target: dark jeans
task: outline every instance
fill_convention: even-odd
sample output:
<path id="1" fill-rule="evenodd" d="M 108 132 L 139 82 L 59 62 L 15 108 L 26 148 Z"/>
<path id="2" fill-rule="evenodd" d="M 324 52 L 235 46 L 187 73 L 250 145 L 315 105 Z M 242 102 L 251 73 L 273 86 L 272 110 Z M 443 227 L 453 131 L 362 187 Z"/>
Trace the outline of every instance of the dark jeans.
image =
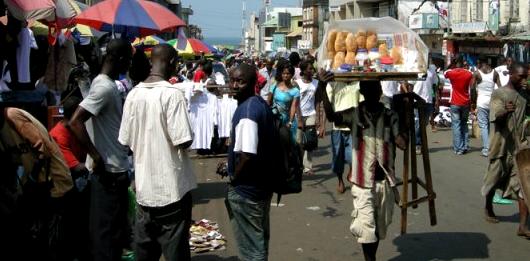
<path id="1" fill-rule="evenodd" d="M 241 261 L 264 261 L 268 260 L 268 255 L 270 232 L 270 210 L 271 198 L 264 200 L 252 200 L 241 196 L 230 185 L 225 202 L 233 231 L 238 247 Z"/>
<path id="2" fill-rule="evenodd" d="M 93 259 L 96 261 L 120 261 L 123 249 L 128 246 L 128 238 L 130 229 L 128 225 L 127 213 L 128 207 L 128 189 L 130 182 L 126 171 L 121 173 L 95 173 L 92 175 L 91 190 L 90 215 L 90 233 Z"/>
<path id="3" fill-rule="evenodd" d="M 189 243 L 189 231 L 191 223 L 192 207 L 192 197 L 189 191 L 180 201 L 161 207 L 146 207 L 137 204 L 135 232 L 135 239 L 136 261 L 159 261 L 162 253 L 166 261 L 175 261 L 190 260 L 191 258 Z"/>

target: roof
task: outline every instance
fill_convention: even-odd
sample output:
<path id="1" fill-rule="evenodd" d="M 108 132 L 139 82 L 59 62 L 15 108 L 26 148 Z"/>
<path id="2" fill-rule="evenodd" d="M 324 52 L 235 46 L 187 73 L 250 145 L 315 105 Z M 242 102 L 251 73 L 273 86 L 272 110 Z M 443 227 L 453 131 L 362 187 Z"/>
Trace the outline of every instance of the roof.
<path id="1" fill-rule="evenodd" d="M 286 35 L 286 37 L 291 38 L 298 37 L 302 37 L 303 33 L 302 29 L 300 28 L 298 28 L 296 29 L 290 33 Z"/>

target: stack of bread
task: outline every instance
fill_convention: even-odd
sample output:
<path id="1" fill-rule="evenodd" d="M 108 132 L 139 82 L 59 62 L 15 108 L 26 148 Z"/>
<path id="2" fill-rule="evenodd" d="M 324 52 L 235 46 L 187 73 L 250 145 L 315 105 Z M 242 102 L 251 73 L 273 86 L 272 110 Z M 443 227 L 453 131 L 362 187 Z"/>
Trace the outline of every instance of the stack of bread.
<path id="1" fill-rule="evenodd" d="M 332 67 L 334 69 L 338 69 L 342 64 L 356 65 L 356 54 L 359 49 L 365 49 L 369 50 L 374 49 L 378 49 L 380 57 L 391 57 L 395 64 L 403 64 L 403 57 L 401 53 L 401 48 L 396 46 L 389 50 L 385 42 L 379 44 L 377 34 L 374 32 L 366 32 L 361 30 L 354 34 L 353 32 L 332 30 L 328 33 L 326 46 L 327 48 L 327 58 L 333 60 Z"/>

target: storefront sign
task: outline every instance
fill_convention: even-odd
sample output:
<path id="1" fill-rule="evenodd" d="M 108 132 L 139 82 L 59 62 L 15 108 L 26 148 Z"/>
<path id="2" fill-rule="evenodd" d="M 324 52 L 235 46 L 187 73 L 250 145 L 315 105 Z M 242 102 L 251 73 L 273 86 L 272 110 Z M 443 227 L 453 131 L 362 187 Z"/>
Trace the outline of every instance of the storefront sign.
<path id="1" fill-rule="evenodd" d="M 311 42 L 308 40 L 298 40 L 297 43 L 297 48 L 300 49 L 311 49 Z"/>
<path id="2" fill-rule="evenodd" d="M 409 16 L 409 28 L 412 29 L 419 29 L 423 28 L 423 15 L 421 14 L 416 14 Z"/>
<path id="3" fill-rule="evenodd" d="M 338 6 L 329 6 L 329 11 L 332 12 L 339 12 L 341 10 L 341 6 L 340 5 Z"/>
<path id="4" fill-rule="evenodd" d="M 470 22 L 468 23 L 456 23 L 452 25 L 452 32 L 455 33 L 483 33 L 487 31 L 487 23 L 485 22 Z"/>
<path id="5" fill-rule="evenodd" d="M 492 31 L 498 31 L 499 29 L 499 0 L 490 0 L 489 8 L 488 25 L 489 29 Z"/>
<path id="6" fill-rule="evenodd" d="M 409 28 L 412 29 L 438 29 L 439 27 L 439 17 L 438 13 L 421 13 L 419 14 L 410 15 L 409 18 Z"/>

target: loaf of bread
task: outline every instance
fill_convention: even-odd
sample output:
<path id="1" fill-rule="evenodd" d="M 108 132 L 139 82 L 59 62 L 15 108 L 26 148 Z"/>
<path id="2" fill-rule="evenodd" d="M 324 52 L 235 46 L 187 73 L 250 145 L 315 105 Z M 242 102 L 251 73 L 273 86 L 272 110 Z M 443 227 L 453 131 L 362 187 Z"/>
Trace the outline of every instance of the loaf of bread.
<path id="1" fill-rule="evenodd" d="M 367 36 L 366 44 L 366 48 L 369 50 L 377 47 L 377 36 L 376 34 L 372 34 Z"/>
<path id="2" fill-rule="evenodd" d="M 354 52 L 349 51 L 346 53 L 345 62 L 346 64 L 355 65 L 356 63 L 356 58 L 355 60 L 356 53 Z"/>
<path id="3" fill-rule="evenodd" d="M 346 52 L 346 39 L 348 32 L 338 32 L 337 35 L 335 42 L 335 51 L 338 52 Z"/>
<path id="4" fill-rule="evenodd" d="M 332 30 L 328 33 L 327 42 L 327 48 L 328 52 L 334 52 L 335 50 L 335 43 L 337 35 L 337 31 L 333 30 Z"/>
<path id="5" fill-rule="evenodd" d="M 386 43 L 383 43 L 379 45 L 379 53 L 381 57 L 388 57 L 389 55 L 388 49 Z"/>
<path id="6" fill-rule="evenodd" d="M 356 40 L 357 48 L 361 49 L 365 49 L 366 47 L 366 38 L 367 40 L 366 32 L 362 31 L 358 31 L 355 36 L 356 38 Z"/>
<path id="7" fill-rule="evenodd" d="M 403 64 L 403 57 L 401 52 L 401 48 L 397 47 L 394 47 L 391 49 L 390 56 L 393 58 L 394 64 Z"/>
<path id="8" fill-rule="evenodd" d="M 352 33 L 348 33 L 346 39 L 346 48 L 348 52 L 356 52 L 357 48 L 357 45 L 355 35 Z"/>
<path id="9" fill-rule="evenodd" d="M 335 55 L 332 68 L 334 69 L 338 69 L 341 65 L 345 63 L 345 52 L 337 52 Z"/>

